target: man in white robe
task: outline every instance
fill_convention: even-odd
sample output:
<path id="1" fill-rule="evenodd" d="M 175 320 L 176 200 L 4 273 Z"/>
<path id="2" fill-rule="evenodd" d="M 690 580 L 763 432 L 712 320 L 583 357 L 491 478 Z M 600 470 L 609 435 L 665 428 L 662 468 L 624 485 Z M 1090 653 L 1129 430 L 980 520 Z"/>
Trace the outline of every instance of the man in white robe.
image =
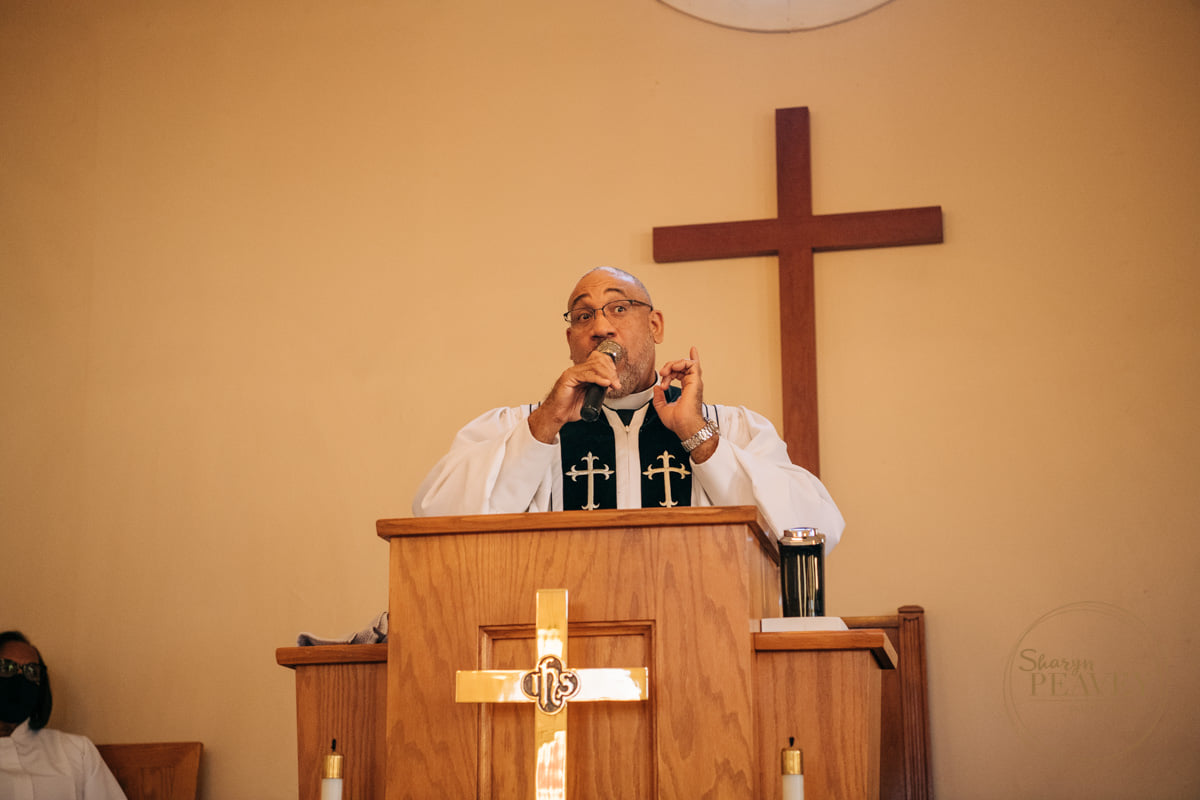
<path id="1" fill-rule="evenodd" d="M 662 343 L 666 323 L 639 279 L 615 268 L 601 267 L 584 274 L 568 298 L 566 334 L 572 361 L 540 404 L 491 410 L 466 425 L 420 487 L 412 508 L 416 516 L 523 512 L 595 508 L 756 505 L 776 537 L 791 527 L 813 527 L 825 535 L 827 552 L 837 543 L 844 527 L 842 516 L 820 480 L 788 459 L 785 445 L 767 418 L 745 408 L 704 404 L 702 374 L 695 347 L 686 358 L 669 361 L 655 372 L 656 345 Z M 585 423 L 580 416 L 586 393 L 592 384 L 607 388 L 600 420 Z M 619 361 L 596 349 L 608 339 L 624 349 Z"/>

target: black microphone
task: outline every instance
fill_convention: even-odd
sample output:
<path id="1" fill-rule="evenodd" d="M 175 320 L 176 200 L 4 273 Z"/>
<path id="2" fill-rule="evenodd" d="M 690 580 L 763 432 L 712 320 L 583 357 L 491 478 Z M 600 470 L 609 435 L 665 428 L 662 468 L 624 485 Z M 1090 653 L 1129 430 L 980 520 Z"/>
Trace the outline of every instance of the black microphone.
<path id="1" fill-rule="evenodd" d="M 586 391 L 584 402 L 580 413 L 583 420 L 590 422 L 595 421 L 600 415 L 600 408 L 608 388 L 592 383 Z M 595 350 L 611 357 L 614 363 L 618 363 L 625 357 L 624 348 L 618 343 L 611 339 L 605 339 Z"/>

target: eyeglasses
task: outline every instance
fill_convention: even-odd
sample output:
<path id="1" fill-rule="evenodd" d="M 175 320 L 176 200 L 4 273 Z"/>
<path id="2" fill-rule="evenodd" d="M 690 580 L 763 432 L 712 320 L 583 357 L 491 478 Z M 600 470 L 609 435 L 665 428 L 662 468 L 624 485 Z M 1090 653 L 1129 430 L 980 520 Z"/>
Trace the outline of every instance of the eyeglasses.
<path id="1" fill-rule="evenodd" d="M 14 677 L 19 673 L 23 674 L 26 679 L 36 684 L 40 684 L 44 673 L 43 665 L 36 663 L 20 664 L 14 661 L 7 659 L 0 659 L 0 677 L 7 678 Z"/>
<path id="2" fill-rule="evenodd" d="M 585 307 L 575 308 L 563 314 L 563 318 L 573 327 L 584 327 L 592 323 L 596 317 L 596 313 L 600 311 L 611 323 L 618 324 L 627 319 L 629 314 L 635 307 L 643 306 L 653 310 L 653 305 L 636 300 L 623 298 L 618 300 L 611 301 L 596 309 Z"/>

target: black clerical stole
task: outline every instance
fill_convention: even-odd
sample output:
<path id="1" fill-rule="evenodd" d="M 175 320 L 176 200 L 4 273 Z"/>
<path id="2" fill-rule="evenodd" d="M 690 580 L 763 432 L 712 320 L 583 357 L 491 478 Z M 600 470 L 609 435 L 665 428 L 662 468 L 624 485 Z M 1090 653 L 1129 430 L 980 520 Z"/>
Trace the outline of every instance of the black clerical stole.
<path id="1" fill-rule="evenodd" d="M 577 421 L 563 426 L 560 431 L 561 457 L 563 473 L 563 510 L 617 509 L 616 453 L 615 434 L 607 419 L 603 416 L 593 422 Z M 653 407 L 649 404 L 637 436 L 638 458 L 641 468 L 641 488 L 642 508 L 691 506 L 692 478 L 689 458 L 677 436 L 663 425 Z M 668 387 L 668 401 L 674 401 L 679 395 L 679 387 Z"/>

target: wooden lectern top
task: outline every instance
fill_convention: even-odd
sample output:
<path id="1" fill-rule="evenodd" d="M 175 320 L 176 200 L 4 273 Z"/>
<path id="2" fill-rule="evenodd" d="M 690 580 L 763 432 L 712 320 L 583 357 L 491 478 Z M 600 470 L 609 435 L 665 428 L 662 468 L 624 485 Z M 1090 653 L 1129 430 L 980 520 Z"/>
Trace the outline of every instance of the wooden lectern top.
<path id="1" fill-rule="evenodd" d="M 692 507 L 684 508 L 541 512 L 386 519 L 377 520 L 377 535 L 386 540 L 398 537 L 474 533 L 508 533 L 530 531 L 563 531 L 577 529 L 643 528 L 709 525 L 745 524 L 758 540 L 763 548 L 777 564 L 779 559 L 779 546 L 758 509 L 753 506 L 732 506 L 728 507 Z"/>

